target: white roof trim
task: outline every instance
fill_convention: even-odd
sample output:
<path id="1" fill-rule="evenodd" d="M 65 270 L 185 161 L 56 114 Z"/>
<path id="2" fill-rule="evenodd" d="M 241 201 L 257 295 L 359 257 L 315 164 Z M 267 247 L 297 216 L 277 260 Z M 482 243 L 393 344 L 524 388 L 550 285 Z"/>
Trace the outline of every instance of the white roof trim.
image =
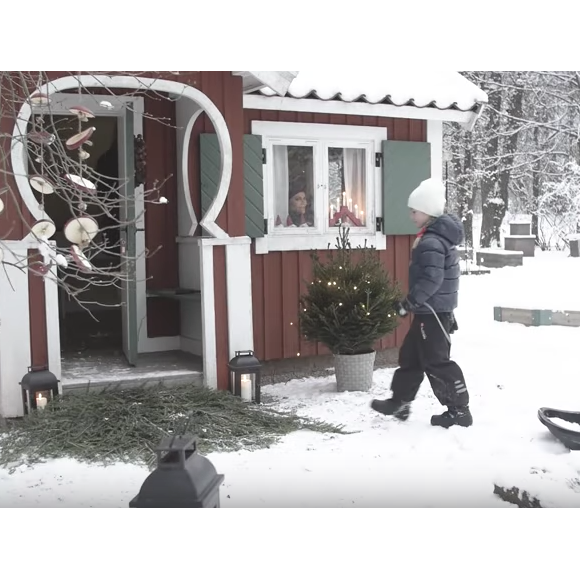
<path id="1" fill-rule="evenodd" d="M 316 99 L 300 99 L 289 97 L 275 97 L 256 95 L 244 95 L 243 100 L 243 109 L 250 109 L 288 111 L 348 115 L 370 116 L 441 121 L 456 122 L 469 129 L 477 119 L 481 111 L 481 105 L 478 112 L 467 112 L 450 109 L 424 108 L 355 102 L 327 101 Z"/>
<path id="2" fill-rule="evenodd" d="M 273 94 L 284 96 L 287 92 L 291 84 L 298 74 L 298 71 L 232 71 L 233 76 L 241 76 L 243 79 L 244 92 L 256 91 L 262 89 L 269 90 Z"/>

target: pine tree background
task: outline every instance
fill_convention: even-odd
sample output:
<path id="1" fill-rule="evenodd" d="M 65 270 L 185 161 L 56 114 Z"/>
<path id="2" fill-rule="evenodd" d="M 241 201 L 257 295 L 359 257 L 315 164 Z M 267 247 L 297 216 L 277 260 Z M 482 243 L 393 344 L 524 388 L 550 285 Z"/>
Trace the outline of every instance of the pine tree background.
<path id="1" fill-rule="evenodd" d="M 329 259 L 323 263 L 316 252 L 312 253 L 313 278 L 300 300 L 300 316 L 301 332 L 307 340 L 324 344 L 334 354 L 352 355 L 371 352 L 376 341 L 393 332 L 398 324 L 396 304 L 403 298 L 399 286 L 394 283 L 380 261 L 378 251 L 371 247 L 352 248 L 349 239 L 349 229 L 340 226 L 336 250 L 329 252 Z"/>

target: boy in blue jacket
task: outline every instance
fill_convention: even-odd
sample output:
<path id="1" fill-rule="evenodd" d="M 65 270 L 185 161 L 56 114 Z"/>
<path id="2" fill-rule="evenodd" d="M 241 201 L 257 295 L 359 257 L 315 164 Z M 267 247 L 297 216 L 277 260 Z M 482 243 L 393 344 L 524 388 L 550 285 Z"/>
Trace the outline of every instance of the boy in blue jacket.
<path id="1" fill-rule="evenodd" d="M 411 219 L 420 231 L 413 246 L 409 275 L 409 293 L 401 305 L 401 313 L 409 312 L 413 314 L 412 325 L 399 351 L 399 367 L 394 375 L 391 387 L 392 397 L 384 401 L 374 400 L 371 405 L 374 410 L 385 415 L 391 415 L 402 421 L 406 421 L 410 414 L 410 407 L 426 374 L 436 397 L 449 410 L 431 418 L 431 425 L 446 428 L 454 426 L 470 427 L 473 421 L 469 408 L 469 395 L 462 369 L 450 359 L 450 336 L 457 328 L 453 312 L 457 306 L 460 272 L 458 252 L 456 246 L 464 240 L 464 229 L 462 223 L 454 216 L 445 213 L 445 186 L 440 180 L 427 179 L 409 197 L 408 205 L 411 210 Z"/>

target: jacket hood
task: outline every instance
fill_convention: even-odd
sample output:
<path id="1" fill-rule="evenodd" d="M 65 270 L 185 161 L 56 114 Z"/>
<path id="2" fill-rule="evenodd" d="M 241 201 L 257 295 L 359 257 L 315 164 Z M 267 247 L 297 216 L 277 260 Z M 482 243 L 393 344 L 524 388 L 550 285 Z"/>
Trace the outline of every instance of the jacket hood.
<path id="1" fill-rule="evenodd" d="M 462 223 L 455 215 L 445 214 L 435 219 L 426 229 L 426 232 L 432 233 L 448 241 L 451 245 L 456 246 L 461 244 L 464 239 L 464 228 Z"/>

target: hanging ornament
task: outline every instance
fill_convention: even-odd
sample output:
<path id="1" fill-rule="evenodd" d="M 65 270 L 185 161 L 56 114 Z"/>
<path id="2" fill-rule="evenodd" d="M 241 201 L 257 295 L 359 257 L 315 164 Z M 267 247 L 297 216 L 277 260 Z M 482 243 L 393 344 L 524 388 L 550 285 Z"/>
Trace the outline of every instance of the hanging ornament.
<path id="1" fill-rule="evenodd" d="M 81 160 L 85 160 L 89 158 L 90 157 L 90 153 L 81 148 L 79 150 L 79 157 Z"/>
<path id="2" fill-rule="evenodd" d="M 56 230 L 56 226 L 51 220 L 47 219 L 41 219 L 32 226 L 31 231 L 37 238 L 42 239 L 49 239 L 55 234 Z"/>
<path id="3" fill-rule="evenodd" d="M 83 106 L 78 105 L 70 108 L 69 111 L 77 116 L 81 122 L 84 122 L 95 117 L 95 115 L 90 110 Z"/>
<path id="4" fill-rule="evenodd" d="M 91 216 L 82 216 L 84 217 L 72 218 L 66 223 L 64 229 L 64 234 L 67 240 L 73 244 L 78 246 L 85 247 L 92 241 L 99 231 L 98 223 Z"/>
<path id="5" fill-rule="evenodd" d="M 68 150 L 75 150 L 79 148 L 84 144 L 89 144 L 89 140 L 95 130 L 95 127 L 89 127 L 89 128 L 71 137 L 67 140 L 65 144 Z"/>
<path id="6" fill-rule="evenodd" d="M 33 142 L 39 145 L 44 146 L 51 145 L 56 139 L 55 135 L 43 130 L 41 131 L 33 131 L 28 133 L 27 137 Z"/>
<path id="7" fill-rule="evenodd" d="M 29 178 L 29 183 L 34 189 L 42 194 L 53 194 L 57 186 L 47 178 L 39 175 L 34 175 Z"/>
<path id="8" fill-rule="evenodd" d="M 44 276 L 49 273 L 51 268 L 51 264 L 37 263 L 39 264 L 36 264 L 34 269 L 41 275 Z"/>
<path id="9" fill-rule="evenodd" d="M 65 174 L 65 179 L 79 190 L 85 193 L 91 194 L 95 192 L 96 188 L 95 184 L 88 180 L 77 175 L 73 174 Z"/>
<path id="10" fill-rule="evenodd" d="M 28 100 L 30 105 L 38 107 L 46 106 L 50 104 L 51 100 L 49 96 L 43 93 L 39 92 L 35 92 L 30 96 Z"/>
<path id="11" fill-rule="evenodd" d="M 2 199 L 0 199 L 0 214 L 4 211 L 5 205 Z"/>
<path id="12" fill-rule="evenodd" d="M 91 263 L 86 257 L 78 245 L 73 244 L 70 248 L 71 255 L 73 260 L 80 270 L 87 272 L 92 271 L 93 268 Z"/>

